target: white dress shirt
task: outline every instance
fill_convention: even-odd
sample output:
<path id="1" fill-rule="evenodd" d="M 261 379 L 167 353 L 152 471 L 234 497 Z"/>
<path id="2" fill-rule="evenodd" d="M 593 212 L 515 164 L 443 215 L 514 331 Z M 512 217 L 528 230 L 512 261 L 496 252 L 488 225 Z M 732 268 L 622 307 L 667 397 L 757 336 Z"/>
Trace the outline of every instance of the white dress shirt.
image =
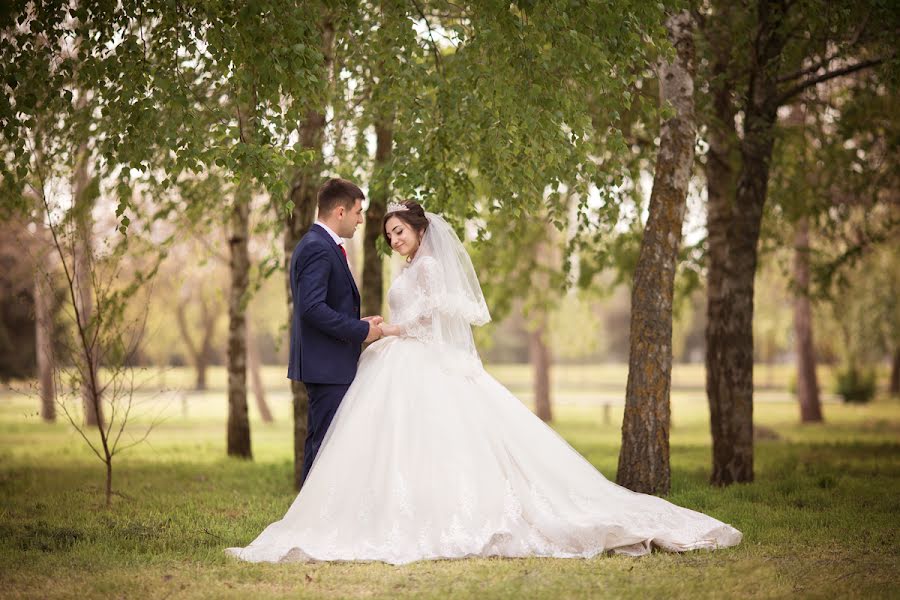
<path id="1" fill-rule="evenodd" d="M 343 238 L 337 235 L 333 230 L 320 220 L 316 220 L 315 223 L 323 228 L 331 237 L 338 246 L 343 246 L 344 242 Z M 349 258 L 347 259 L 349 264 Z M 346 247 L 345 250 L 346 253 Z"/>

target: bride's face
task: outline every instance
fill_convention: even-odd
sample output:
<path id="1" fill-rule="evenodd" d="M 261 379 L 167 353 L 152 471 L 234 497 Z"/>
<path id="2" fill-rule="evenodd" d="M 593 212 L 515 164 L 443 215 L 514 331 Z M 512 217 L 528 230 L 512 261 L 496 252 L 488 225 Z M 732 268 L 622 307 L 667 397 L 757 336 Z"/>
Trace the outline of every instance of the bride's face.
<path id="1" fill-rule="evenodd" d="M 392 249 L 403 256 L 407 256 L 414 255 L 419 245 L 421 237 L 412 227 L 402 220 L 392 215 L 385 224 L 386 234 Z"/>

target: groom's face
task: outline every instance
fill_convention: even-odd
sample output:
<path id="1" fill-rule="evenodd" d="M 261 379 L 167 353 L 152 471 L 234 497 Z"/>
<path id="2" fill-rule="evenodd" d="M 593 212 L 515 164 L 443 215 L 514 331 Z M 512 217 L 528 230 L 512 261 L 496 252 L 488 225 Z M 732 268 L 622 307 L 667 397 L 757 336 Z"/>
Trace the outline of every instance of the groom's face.
<path id="1" fill-rule="evenodd" d="M 338 208 L 339 214 L 338 230 L 334 231 L 342 238 L 352 238 L 357 227 L 363 223 L 363 211 L 361 199 L 356 199 L 352 208 L 348 210 L 342 206 Z"/>

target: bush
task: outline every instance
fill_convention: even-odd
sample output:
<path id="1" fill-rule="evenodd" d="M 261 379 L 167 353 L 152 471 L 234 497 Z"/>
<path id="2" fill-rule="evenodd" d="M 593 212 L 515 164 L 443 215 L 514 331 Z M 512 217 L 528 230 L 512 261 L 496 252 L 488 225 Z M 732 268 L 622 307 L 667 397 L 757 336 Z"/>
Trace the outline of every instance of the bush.
<path id="1" fill-rule="evenodd" d="M 791 395 L 796 396 L 798 392 L 796 369 L 791 373 L 788 379 L 787 386 L 788 391 Z"/>
<path id="2" fill-rule="evenodd" d="M 840 395 L 846 403 L 867 403 L 874 397 L 876 388 L 876 374 L 874 369 L 869 368 L 865 369 L 860 369 L 852 366 L 845 369 L 838 370 L 836 378 L 836 393 Z"/>

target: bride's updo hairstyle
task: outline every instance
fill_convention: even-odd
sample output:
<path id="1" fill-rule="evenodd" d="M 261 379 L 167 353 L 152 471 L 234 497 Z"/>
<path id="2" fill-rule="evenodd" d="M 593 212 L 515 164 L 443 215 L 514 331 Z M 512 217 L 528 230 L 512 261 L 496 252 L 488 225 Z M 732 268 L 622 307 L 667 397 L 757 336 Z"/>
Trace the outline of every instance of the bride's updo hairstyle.
<path id="1" fill-rule="evenodd" d="M 398 204 L 406 208 L 406 210 L 395 210 L 387 212 L 383 219 L 382 228 L 383 236 L 390 247 L 390 240 L 388 237 L 386 228 L 387 222 L 391 217 L 395 217 L 407 224 L 421 237 L 427 229 L 428 223 L 424 210 L 420 204 L 413 200 L 405 200 L 395 203 L 388 203 L 388 208 Z"/>

